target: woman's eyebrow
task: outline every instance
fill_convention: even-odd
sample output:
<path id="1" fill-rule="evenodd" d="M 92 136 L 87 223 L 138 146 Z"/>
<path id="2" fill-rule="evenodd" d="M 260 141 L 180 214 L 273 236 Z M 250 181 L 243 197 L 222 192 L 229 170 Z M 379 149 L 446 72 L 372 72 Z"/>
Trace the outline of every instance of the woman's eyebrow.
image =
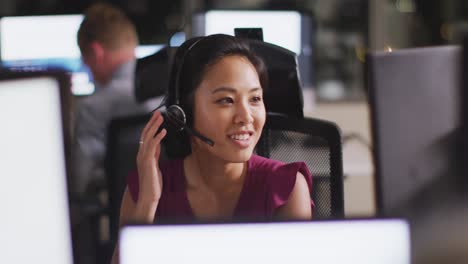
<path id="1" fill-rule="evenodd" d="M 219 87 L 215 89 L 210 93 L 213 94 L 220 92 L 227 92 L 236 93 L 237 91 L 237 90 L 231 87 Z M 258 87 L 256 87 L 249 90 L 249 93 L 255 92 L 259 90 L 262 90 L 262 88 Z"/>
<path id="2" fill-rule="evenodd" d="M 249 93 L 250 92 L 251 93 L 256 92 L 260 90 L 261 92 L 262 88 L 260 87 L 257 87 L 250 89 Z"/>
<path id="3" fill-rule="evenodd" d="M 231 87 L 219 87 L 215 89 L 210 93 L 214 94 L 220 92 L 228 92 L 235 93 L 236 91 L 237 90 Z"/>

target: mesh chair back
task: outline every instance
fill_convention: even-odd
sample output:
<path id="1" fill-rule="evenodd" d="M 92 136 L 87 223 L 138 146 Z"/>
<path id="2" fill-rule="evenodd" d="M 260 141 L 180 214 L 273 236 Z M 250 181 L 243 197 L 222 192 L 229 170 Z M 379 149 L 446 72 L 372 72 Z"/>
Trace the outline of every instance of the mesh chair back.
<path id="1" fill-rule="evenodd" d="M 341 138 L 339 128 L 333 123 L 321 120 L 309 118 L 299 119 L 269 113 L 267 120 L 262 136 L 257 146 L 257 153 L 262 156 L 286 162 L 304 161 L 312 173 L 313 181 L 313 186 L 312 197 L 315 203 L 314 218 L 322 219 L 329 218 L 340 218 L 344 216 L 343 180 L 342 159 Z"/>

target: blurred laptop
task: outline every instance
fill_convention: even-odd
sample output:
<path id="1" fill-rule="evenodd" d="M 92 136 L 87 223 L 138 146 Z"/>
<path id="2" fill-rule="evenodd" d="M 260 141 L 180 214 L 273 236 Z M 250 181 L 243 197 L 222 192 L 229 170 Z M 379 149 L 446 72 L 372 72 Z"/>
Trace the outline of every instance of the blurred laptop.
<path id="1" fill-rule="evenodd" d="M 66 144 L 68 131 L 67 100 L 70 90 L 70 84 L 66 75 L 58 73 L 22 73 L 0 72 L 0 180 L 2 187 L 0 193 L 0 206 L 2 213 L 0 220 L 0 263 L 29 263 L 72 264 L 72 251 L 67 190 Z"/>
<path id="2" fill-rule="evenodd" d="M 271 264 L 280 263 L 317 263 L 336 264 L 340 263 L 381 264 L 410 264 L 410 241 L 409 228 L 406 222 L 402 220 L 347 220 L 343 221 L 331 221 L 231 224 L 127 226 L 122 229 L 120 239 L 120 264 L 141 263 L 201 263 L 205 264 L 224 263 L 267 263 Z"/>

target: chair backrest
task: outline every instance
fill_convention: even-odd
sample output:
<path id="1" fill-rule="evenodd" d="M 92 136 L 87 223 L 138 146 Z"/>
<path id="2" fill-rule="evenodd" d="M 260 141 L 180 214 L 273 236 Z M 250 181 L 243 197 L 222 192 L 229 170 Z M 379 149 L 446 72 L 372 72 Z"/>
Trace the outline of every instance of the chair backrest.
<path id="1" fill-rule="evenodd" d="M 146 100 L 164 95 L 167 90 L 169 79 L 169 54 L 168 47 L 165 47 L 150 56 L 148 56 L 137 60 L 135 72 L 135 93 L 136 99 L 140 102 L 146 101 Z"/>
<path id="2" fill-rule="evenodd" d="M 297 55 L 293 52 L 273 44 L 255 40 L 249 40 L 249 44 L 254 52 L 263 59 L 267 67 L 269 81 L 264 93 L 264 99 L 266 107 L 269 111 L 284 114 L 288 116 L 299 118 L 304 117 L 303 108 L 303 99 L 302 88 L 299 75 L 297 60 Z"/>
<path id="3" fill-rule="evenodd" d="M 268 71 L 269 81 L 264 93 L 264 98 L 266 106 L 269 111 L 280 113 L 299 118 L 303 118 L 303 100 L 302 89 L 299 74 L 297 56 L 295 53 L 276 45 L 260 41 L 252 40 L 248 40 L 253 51 L 264 60 Z M 170 58 L 169 53 L 174 53 L 166 47 L 154 54 L 137 61 L 135 77 L 135 94 L 138 101 L 142 102 L 148 99 L 160 96 L 165 94 L 167 90 L 169 79 L 169 70 Z"/>
<path id="4" fill-rule="evenodd" d="M 340 218 L 344 216 L 343 178 L 342 157 L 342 149 L 340 131 L 338 127 L 334 123 L 322 120 L 310 118 L 295 118 L 269 113 L 263 133 L 256 150 L 258 155 L 286 162 L 304 161 L 312 173 L 313 181 L 313 186 L 312 197 L 315 203 L 314 218 L 324 219 L 327 218 Z"/>

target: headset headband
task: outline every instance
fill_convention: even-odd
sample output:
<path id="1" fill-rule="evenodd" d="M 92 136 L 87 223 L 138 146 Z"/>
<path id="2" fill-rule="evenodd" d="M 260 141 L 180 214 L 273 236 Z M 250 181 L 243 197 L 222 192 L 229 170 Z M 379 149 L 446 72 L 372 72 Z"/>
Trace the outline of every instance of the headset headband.
<path id="1" fill-rule="evenodd" d="M 204 39 L 204 37 L 200 37 L 200 38 L 190 45 L 186 51 L 185 51 L 180 63 L 180 64 L 177 70 L 175 82 L 174 87 L 174 94 L 175 100 L 174 104 L 179 105 L 180 105 L 180 90 L 179 85 L 183 67 L 184 65 L 185 59 L 186 57 L 195 46 L 198 43 L 202 40 Z"/>

